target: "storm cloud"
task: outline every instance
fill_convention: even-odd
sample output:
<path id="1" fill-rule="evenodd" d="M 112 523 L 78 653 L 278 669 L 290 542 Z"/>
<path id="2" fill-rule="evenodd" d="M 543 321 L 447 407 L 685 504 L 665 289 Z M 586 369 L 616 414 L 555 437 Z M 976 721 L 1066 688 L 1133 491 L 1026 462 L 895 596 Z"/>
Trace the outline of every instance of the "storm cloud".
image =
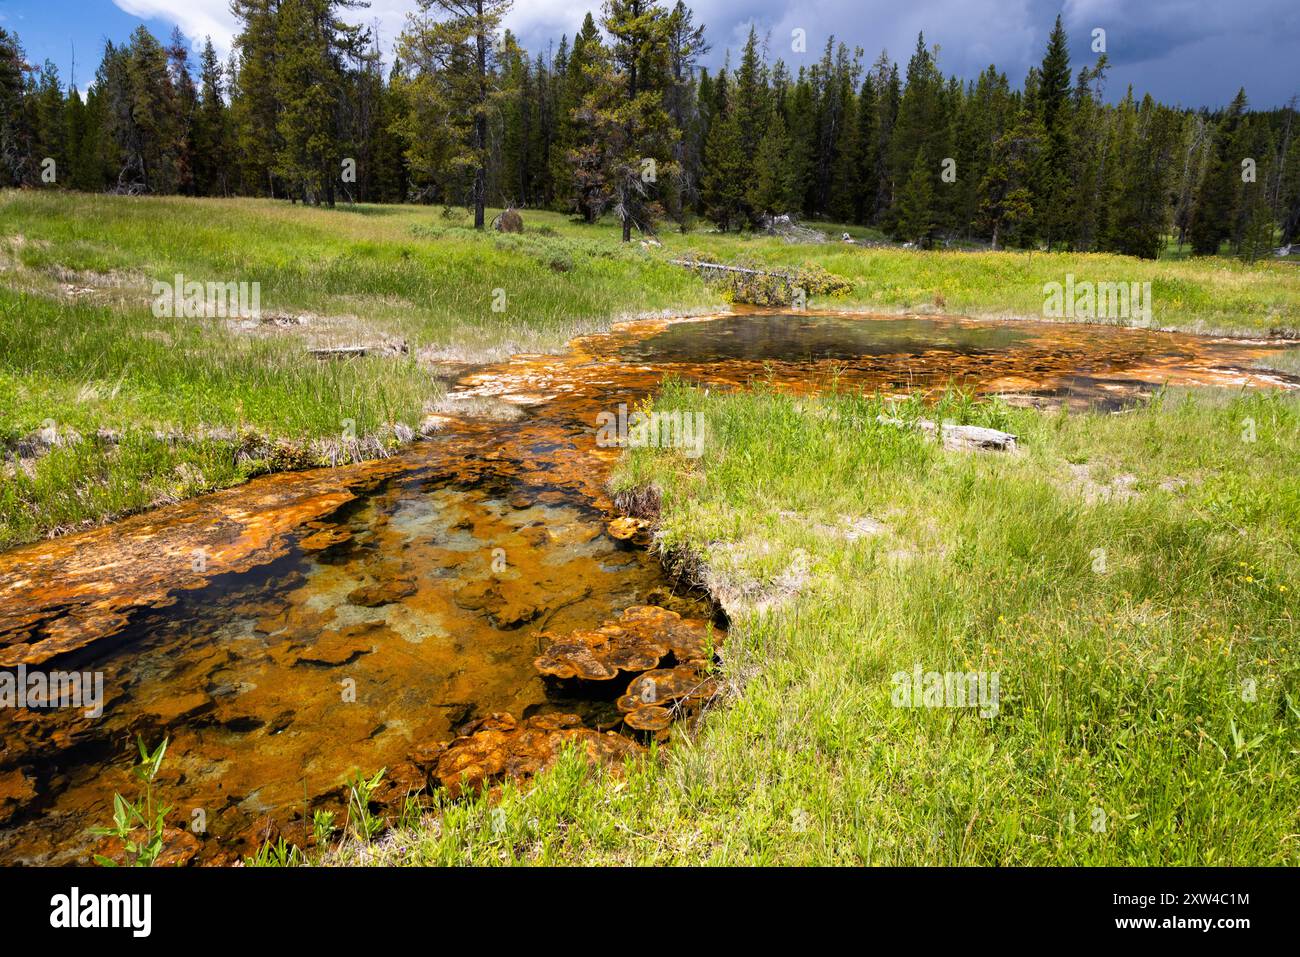
<path id="1" fill-rule="evenodd" d="M 1014 0 L 698 0 L 691 4 L 714 46 L 705 63 L 716 69 L 730 48 L 735 58 L 752 24 L 768 44 L 771 57 L 784 59 L 793 69 L 816 62 L 829 35 L 863 51 L 868 63 L 884 48 L 903 67 L 922 30 L 929 45 L 938 44 L 942 70 L 968 80 L 992 62 L 1018 85 L 1030 67 L 1040 61 L 1055 16 L 1060 13 L 1069 32 L 1074 69 L 1093 61 L 1093 29 L 1103 29 L 1110 63 L 1107 98 L 1119 98 L 1130 84 L 1138 97 L 1148 92 L 1165 103 L 1221 107 L 1244 85 L 1255 108 L 1278 107 L 1300 92 L 1300 5 L 1293 0 L 1241 0 L 1229 4 L 1203 0 Z M 124 11 L 177 24 L 194 40 L 210 32 L 219 47 L 228 48 L 233 24 L 226 0 L 114 0 Z M 572 37 L 587 9 L 598 12 L 600 3 L 569 0 L 518 0 L 506 23 L 530 50 L 544 50 L 564 33 Z M 411 0 L 372 0 L 370 9 L 352 12 L 352 17 L 377 26 L 387 48 L 417 5 Z M 792 51 L 791 34 L 796 28 L 806 31 L 807 52 Z"/>

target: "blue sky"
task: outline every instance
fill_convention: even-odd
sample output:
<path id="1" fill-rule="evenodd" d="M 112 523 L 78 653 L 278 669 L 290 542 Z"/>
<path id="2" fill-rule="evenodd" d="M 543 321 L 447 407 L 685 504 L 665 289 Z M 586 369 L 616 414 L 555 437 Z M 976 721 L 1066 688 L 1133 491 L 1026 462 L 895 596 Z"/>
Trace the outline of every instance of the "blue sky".
<path id="1" fill-rule="evenodd" d="M 1074 69 L 1094 59 L 1089 47 L 1093 28 L 1103 28 L 1112 65 L 1107 92 L 1114 99 L 1131 83 L 1139 96 L 1148 91 L 1164 102 L 1189 106 L 1223 106 L 1243 84 L 1255 108 L 1283 105 L 1300 90 L 1300 2 L 1293 0 L 973 0 L 698 0 L 691 4 L 715 48 L 707 62 L 716 66 L 727 48 L 738 49 L 752 23 L 769 40 L 773 57 L 781 56 L 794 67 L 815 60 L 828 33 L 863 48 L 868 62 L 884 47 L 900 65 L 905 64 L 919 30 L 941 47 L 940 64 L 944 71 L 969 79 L 992 61 L 1018 84 L 1029 66 L 1041 59 L 1048 30 L 1060 12 L 1070 34 Z M 123 40 L 142 21 L 162 39 L 177 25 L 196 43 L 209 33 L 222 53 L 229 47 L 233 24 L 226 0 L 0 0 L 0 27 L 17 32 L 31 60 L 53 59 L 67 79 L 75 44 L 78 82 L 83 88 L 94 76 L 104 39 Z M 599 0 L 517 0 L 507 24 L 535 51 L 564 33 L 572 35 L 586 9 L 598 9 Z M 372 0 L 370 9 L 354 13 L 353 18 L 376 26 L 387 48 L 416 0 Z M 790 51 L 791 30 L 806 30 L 807 54 Z"/>

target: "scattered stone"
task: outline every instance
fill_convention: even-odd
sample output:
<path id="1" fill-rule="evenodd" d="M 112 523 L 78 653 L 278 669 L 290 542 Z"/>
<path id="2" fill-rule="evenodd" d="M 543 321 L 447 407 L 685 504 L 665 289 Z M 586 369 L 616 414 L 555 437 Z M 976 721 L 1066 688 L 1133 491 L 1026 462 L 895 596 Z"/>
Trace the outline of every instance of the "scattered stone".
<path id="1" fill-rule="evenodd" d="M 374 800 L 387 807 L 401 807 L 408 797 L 429 791 L 429 782 L 427 773 L 411 761 L 399 763 L 387 770 L 374 794 Z"/>

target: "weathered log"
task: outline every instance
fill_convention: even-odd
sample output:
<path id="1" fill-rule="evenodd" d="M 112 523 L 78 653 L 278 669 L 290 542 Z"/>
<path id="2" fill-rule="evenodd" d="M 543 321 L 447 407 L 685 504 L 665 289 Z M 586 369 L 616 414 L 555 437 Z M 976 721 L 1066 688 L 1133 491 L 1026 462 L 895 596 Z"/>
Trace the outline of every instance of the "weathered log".
<path id="1" fill-rule="evenodd" d="M 719 271 L 737 274 L 772 277 L 793 283 L 794 277 L 787 273 L 768 271 L 695 260 L 673 259 L 669 263 L 692 269 L 704 271 Z"/>
<path id="2" fill-rule="evenodd" d="M 929 434 L 935 434 L 940 428 L 944 447 L 953 450 L 978 450 L 1015 451 L 1017 447 L 1016 435 L 985 427 L 945 423 L 941 425 L 929 420 L 919 419 L 913 424 L 900 419 L 880 415 L 877 419 L 883 423 L 905 428 L 914 425 Z"/>
<path id="3" fill-rule="evenodd" d="M 367 355 L 368 349 L 363 346 L 350 346 L 348 347 L 329 347 L 313 348 L 308 350 L 309 354 L 317 358 L 334 358 L 338 357 L 345 358 L 358 357 Z"/>

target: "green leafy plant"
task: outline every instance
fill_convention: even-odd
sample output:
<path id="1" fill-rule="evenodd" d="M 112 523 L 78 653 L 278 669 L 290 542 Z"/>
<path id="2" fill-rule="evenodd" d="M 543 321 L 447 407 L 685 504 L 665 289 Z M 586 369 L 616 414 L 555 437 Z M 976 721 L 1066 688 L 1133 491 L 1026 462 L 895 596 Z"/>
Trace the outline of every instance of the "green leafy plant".
<path id="1" fill-rule="evenodd" d="M 383 778 L 386 768 L 381 768 L 374 776 L 368 779 L 358 772 L 349 783 L 349 796 L 347 829 L 359 840 L 368 844 L 383 827 L 385 823 L 382 817 L 373 813 L 370 809 L 371 797 Z"/>
<path id="2" fill-rule="evenodd" d="M 313 812 L 313 832 L 316 845 L 321 848 L 326 845 L 334 833 L 335 828 L 334 821 L 336 812 L 318 809 Z"/>
<path id="3" fill-rule="evenodd" d="M 165 818 L 172 808 L 157 801 L 154 788 L 154 782 L 163 762 L 168 742 L 166 738 L 151 752 L 144 743 L 142 737 L 136 736 L 140 762 L 131 768 L 131 775 L 141 784 L 142 794 L 135 802 L 128 801 L 119 794 L 114 794 L 114 821 L 112 827 L 95 827 L 91 832 L 100 836 L 113 836 L 122 841 L 126 860 L 131 865 L 143 867 L 153 866 L 162 852 L 164 844 Z M 99 865 L 109 867 L 118 866 L 118 862 L 103 855 L 95 854 L 94 859 Z"/>
<path id="4" fill-rule="evenodd" d="M 281 837 L 275 842 L 268 841 L 261 846 L 255 856 L 245 861 L 249 866 L 264 867 L 286 867 L 295 866 L 303 862 L 303 855 L 299 848 Z"/>

